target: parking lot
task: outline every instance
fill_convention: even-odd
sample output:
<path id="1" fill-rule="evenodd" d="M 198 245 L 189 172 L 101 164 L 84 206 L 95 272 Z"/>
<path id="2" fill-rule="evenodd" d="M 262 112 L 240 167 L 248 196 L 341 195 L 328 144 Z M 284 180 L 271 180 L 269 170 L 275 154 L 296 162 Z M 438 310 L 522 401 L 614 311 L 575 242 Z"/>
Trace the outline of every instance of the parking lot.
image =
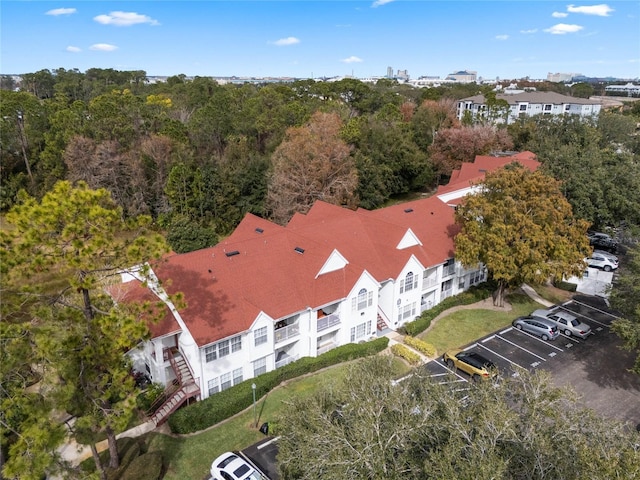
<path id="1" fill-rule="evenodd" d="M 634 353 L 621 350 L 619 338 L 610 331 L 611 322 L 617 317 L 604 303 L 589 297 L 578 297 L 572 301 L 558 307 L 575 315 L 578 319 L 591 326 L 592 332 L 588 338 L 581 339 L 562 333 L 555 341 L 546 341 L 511 327 L 503 329 L 475 342 L 463 349 L 478 353 L 495 363 L 502 376 L 513 375 L 520 369 L 543 369 L 549 371 L 557 386 L 571 386 L 580 396 L 583 404 L 604 416 L 627 422 L 634 427 L 640 423 L 640 377 L 629 372 L 634 360 Z M 439 357 L 423 366 L 433 378 L 446 378 L 452 373 Z M 462 385 L 471 380 L 464 372 L 457 371 L 454 376 Z"/>

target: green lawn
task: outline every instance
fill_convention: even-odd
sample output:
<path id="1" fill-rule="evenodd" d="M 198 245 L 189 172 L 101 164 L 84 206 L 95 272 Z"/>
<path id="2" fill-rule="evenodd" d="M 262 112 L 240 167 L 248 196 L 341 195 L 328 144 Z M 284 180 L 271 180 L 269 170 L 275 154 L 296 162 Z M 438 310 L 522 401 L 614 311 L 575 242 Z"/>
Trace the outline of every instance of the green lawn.
<path id="1" fill-rule="evenodd" d="M 481 309 L 459 310 L 437 321 L 433 328 L 426 333 L 419 335 L 421 339 L 435 346 L 439 356 L 449 349 L 462 347 L 475 340 L 511 324 L 512 320 L 519 316 L 528 314 L 541 306 L 523 294 L 513 294 L 506 299 L 514 308 L 510 311 L 498 311 Z"/>
<path id="2" fill-rule="evenodd" d="M 201 479 L 206 478 L 212 460 L 226 451 L 243 449 L 265 437 L 255 428 L 253 409 L 251 408 L 226 422 L 199 433 L 188 436 L 176 437 L 155 433 L 148 434 L 147 441 L 150 451 L 160 450 L 168 467 L 164 480 Z M 278 415 L 285 414 L 288 407 L 283 402 L 292 397 L 308 397 L 334 383 L 338 382 L 345 374 L 348 365 L 343 364 L 303 378 L 289 381 L 257 401 L 256 412 L 259 426 L 264 422 L 273 422 Z M 394 363 L 397 367 L 397 377 L 401 377 L 409 371 L 409 367 L 399 360 Z"/>

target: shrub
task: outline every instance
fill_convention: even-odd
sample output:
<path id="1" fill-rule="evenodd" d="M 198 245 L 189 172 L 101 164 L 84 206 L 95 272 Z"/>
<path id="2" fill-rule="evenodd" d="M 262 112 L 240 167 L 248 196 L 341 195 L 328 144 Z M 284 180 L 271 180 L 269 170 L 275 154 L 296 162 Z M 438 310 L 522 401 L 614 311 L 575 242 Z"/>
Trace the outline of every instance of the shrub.
<path id="1" fill-rule="evenodd" d="M 159 383 L 153 383 L 136 397 L 136 404 L 139 409 L 144 412 L 149 412 L 154 402 L 163 394 L 164 390 L 164 386 Z"/>
<path id="2" fill-rule="evenodd" d="M 560 281 L 555 283 L 554 286 L 560 289 L 571 292 L 576 292 L 577 286 L 577 284 L 564 281 Z"/>
<path id="3" fill-rule="evenodd" d="M 486 282 L 478 286 L 473 286 L 466 291 L 454 296 L 447 298 L 432 308 L 421 313 L 420 317 L 415 320 L 404 325 L 403 329 L 406 334 L 411 336 L 415 336 L 423 332 L 429 327 L 432 320 L 444 311 L 458 305 L 468 305 L 483 300 L 492 294 L 493 284 L 490 282 Z"/>
<path id="4" fill-rule="evenodd" d="M 420 339 L 413 337 L 409 336 L 405 336 L 404 343 L 416 350 L 429 357 L 435 357 L 437 352 L 436 353 L 436 348 L 432 345 Z"/>
<path id="5" fill-rule="evenodd" d="M 420 364 L 421 360 L 420 356 L 408 348 L 404 345 L 400 344 L 394 344 L 391 348 L 391 352 L 395 355 L 399 357 L 404 359 L 411 364 L 415 365 Z"/>
<path id="6" fill-rule="evenodd" d="M 284 381 L 317 371 L 326 367 L 363 357 L 374 355 L 385 349 L 388 344 L 388 338 L 382 337 L 374 340 L 360 344 L 349 344 L 338 347 L 317 357 L 304 357 L 285 366 L 245 381 L 196 403 L 180 409 L 169 417 L 168 424 L 172 432 L 182 434 L 195 432 L 207 428 L 228 418 L 251 406 L 253 402 L 252 382 L 256 384 L 256 395 L 259 399 Z"/>
<path id="7" fill-rule="evenodd" d="M 121 477 L 121 480 L 158 480 L 161 478 L 163 463 L 162 454 L 158 451 L 154 451 L 136 457 L 124 471 Z"/>

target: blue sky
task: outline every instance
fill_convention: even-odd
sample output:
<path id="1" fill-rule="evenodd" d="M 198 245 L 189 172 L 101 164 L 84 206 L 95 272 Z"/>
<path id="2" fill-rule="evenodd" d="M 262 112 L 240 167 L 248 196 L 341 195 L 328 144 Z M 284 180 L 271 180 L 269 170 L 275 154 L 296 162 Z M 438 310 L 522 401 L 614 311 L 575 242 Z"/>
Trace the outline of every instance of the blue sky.
<path id="1" fill-rule="evenodd" d="M 320 77 L 352 74 L 358 77 L 384 76 L 388 67 L 407 70 L 412 79 L 424 75 L 445 77 L 449 73 L 462 69 L 474 70 L 484 78 L 546 78 L 548 72 L 570 72 L 593 76 L 640 77 L 640 1 L 575 3 L 558 1 L 442 1 L 428 0 L 310 1 L 304 0 L 272 1 L 169 1 L 108 2 L 92 1 L 27 1 L 3 0 L 0 4 L 0 72 L 16 74 L 58 68 L 86 70 L 93 67 L 123 70 L 145 70 L 148 75 L 263 76 Z"/>

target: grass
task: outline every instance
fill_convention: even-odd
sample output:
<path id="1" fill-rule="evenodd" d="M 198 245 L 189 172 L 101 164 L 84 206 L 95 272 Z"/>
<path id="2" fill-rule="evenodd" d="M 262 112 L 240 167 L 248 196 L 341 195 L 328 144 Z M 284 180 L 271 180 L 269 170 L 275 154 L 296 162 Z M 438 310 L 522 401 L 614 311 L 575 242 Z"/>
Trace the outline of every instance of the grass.
<path id="1" fill-rule="evenodd" d="M 225 422 L 199 433 L 187 436 L 176 437 L 157 433 L 148 433 L 146 440 L 150 451 L 161 451 L 167 468 L 164 480 L 202 479 L 207 477 L 212 459 L 225 452 L 243 449 L 265 437 L 255 427 L 253 409 L 251 408 Z M 288 407 L 284 402 L 293 397 L 308 398 L 317 392 L 341 381 L 346 373 L 349 364 L 342 364 L 311 375 L 289 381 L 257 401 L 256 410 L 258 426 L 265 422 L 273 423 L 278 416 L 285 414 Z M 410 370 L 402 361 L 394 360 L 398 379 Z"/>
<path id="2" fill-rule="evenodd" d="M 560 289 L 550 285 L 539 285 L 534 287 L 536 292 L 543 298 L 555 304 L 560 304 L 566 302 L 572 298 L 573 293 L 565 290 Z"/>
<path id="3" fill-rule="evenodd" d="M 507 300 L 513 307 L 510 311 L 500 311 L 480 309 L 459 310 L 437 321 L 429 331 L 420 335 L 419 338 L 435 346 L 439 355 L 450 349 L 462 347 L 501 328 L 508 326 L 516 317 L 528 314 L 541 306 L 523 294 L 511 294 Z"/>

